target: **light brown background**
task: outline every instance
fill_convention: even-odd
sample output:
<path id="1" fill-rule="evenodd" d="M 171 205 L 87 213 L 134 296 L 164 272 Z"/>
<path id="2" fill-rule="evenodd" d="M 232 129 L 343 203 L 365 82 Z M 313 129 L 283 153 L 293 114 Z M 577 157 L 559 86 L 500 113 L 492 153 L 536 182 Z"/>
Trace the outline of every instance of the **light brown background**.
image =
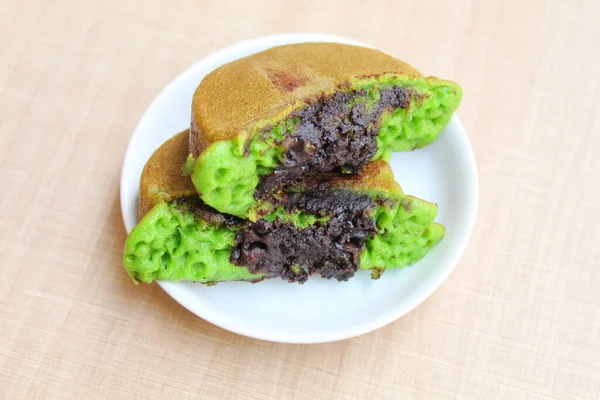
<path id="1" fill-rule="evenodd" d="M 600 1 L 421 1 L 342 1 L 92 0 L 86 1 L 0 0 L 0 399 L 114 398 L 385 399 L 415 398 L 474 399 L 599 399 L 600 383 Z M 118 202 L 120 167 L 128 139 L 143 111 L 166 83 L 193 62 L 222 47 L 253 36 L 284 31 L 316 31 L 353 37 L 397 54 L 426 73 L 460 81 L 466 94 L 459 114 L 471 137 L 480 170 L 480 210 L 472 241 L 454 273 L 433 296 L 406 317 L 378 331 L 351 340 L 321 345 L 281 345 L 249 339 L 219 329 L 188 313 L 155 285 L 136 287 L 127 279 L 120 262 L 125 235 Z"/>

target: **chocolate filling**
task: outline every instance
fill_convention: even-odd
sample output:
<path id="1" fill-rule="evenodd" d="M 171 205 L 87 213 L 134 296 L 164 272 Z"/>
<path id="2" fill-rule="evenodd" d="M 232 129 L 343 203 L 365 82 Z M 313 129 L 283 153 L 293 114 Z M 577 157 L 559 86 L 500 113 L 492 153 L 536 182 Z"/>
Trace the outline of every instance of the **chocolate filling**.
<path id="1" fill-rule="evenodd" d="M 305 282 L 311 274 L 318 273 L 325 278 L 333 278 L 343 282 L 353 276 L 359 265 L 360 255 L 365 245 L 365 241 L 370 233 L 377 232 L 372 218 L 368 214 L 375 206 L 375 202 L 368 194 L 357 194 L 345 189 L 330 190 L 320 187 L 307 192 L 288 195 L 286 206 L 288 213 L 299 210 L 319 216 L 330 216 L 326 222 L 319 222 L 305 228 L 300 228 L 291 223 L 276 220 L 272 222 L 261 220 L 243 226 L 237 235 L 230 259 L 233 264 L 247 267 L 252 273 L 263 273 L 270 277 L 281 277 L 291 282 Z"/>
<path id="2" fill-rule="evenodd" d="M 281 144 L 285 148 L 282 165 L 277 168 L 269 175 L 263 176 L 255 195 L 256 199 L 271 200 L 269 193 L 286 186 L 290 187 L 309 177 L 331 171 L 357 173 L 375 154 L 377 150 L 376 137 L 379 133 L 381 116 L 385 112 L 399 108 L 407 109 L 415 92 L 410 89 L 395 86 L 380 90 L 380 99 L 371 106 L 367 106 L 365 99 L 368 92 L 364 89 L 349 91 L 341 91 L 309 101 L 305 107 L 292 113 L 288 118 L 298 120 L 294 132 L 283 140 Z"/>

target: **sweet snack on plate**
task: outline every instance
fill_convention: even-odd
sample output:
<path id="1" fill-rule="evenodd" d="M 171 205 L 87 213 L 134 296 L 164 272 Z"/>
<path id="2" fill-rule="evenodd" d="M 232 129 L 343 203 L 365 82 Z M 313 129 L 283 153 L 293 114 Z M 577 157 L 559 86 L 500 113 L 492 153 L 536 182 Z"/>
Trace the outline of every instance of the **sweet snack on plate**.
<path id="1" fill-rule="evenodd" d="M 336 43 L 304 43 L 276 47 L 226 64 L 208 74 L 199 85 L 193 97 L 191 129 L 189 148 L 191 154 L 185 168 L 203 202 L 219 211 L 254 221 L 272 212 L 285 202 L 287 188 L 302 185 L 302 181 L 330 172 L 352 174 L 359 173 L 370 161 L 389 160 L 391 152 L 412 150 L 432 143 L 450 120 L 462 97 L 462 91 L 458 84 L 433 77 L 424 77 L 410 65 L 379 50 Z"/>
<path id="2" fill-rule="evenodd" d="M 189 177 L 182 174 L 181 168 L 188 154 L 189 131 L 184 131 L 166 142 L 151 157 L 144 168 L 140 185 L 139 224 L 128 234 L 123 260 L 125 268 L 135 283 L 155 280 L 190 281 L 209 283 L 228 281 L 256 281 L 279 277 L 291 282 L 304 282 L 313 274 L 344 281 L 352 277 L 358 269 L 369 270 L 375 279 L 386 269 L 410 265 L 422 258 L 444 235 L 444 227 L 434 222 L 437 211 L 436 205 L 403 193 L 387 163 L 382 160 L 367 164 L 358 175 L 331 174 L 318 180 L 304 179 L 299 186 L 287 188 L 281 195 L 282 202 L 266 215 L 254 222 L 218 212 L 201 201 Z"/>

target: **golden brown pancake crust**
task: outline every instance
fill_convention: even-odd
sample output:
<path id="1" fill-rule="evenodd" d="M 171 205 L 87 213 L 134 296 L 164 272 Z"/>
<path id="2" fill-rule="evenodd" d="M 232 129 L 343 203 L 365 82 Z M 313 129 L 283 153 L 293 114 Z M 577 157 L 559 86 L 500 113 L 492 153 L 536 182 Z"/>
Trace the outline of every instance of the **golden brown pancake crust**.
<path id="1" fill-rule="evenodd" d="M 301 102 L 324 92 L 328 93 L 353 78 L 376 76 L 387 73 L 401 75 L 422 76 L 417 70 L 402 61 L 375 49 L 335 43 L 304 43 L 276 47 L 232 62 L 222 66 L 207 75 L 198 87 L 193 97 L 192 111 L 190 151 L 196 156 L 211 142 L 228 139 L 236 136 L 253 123 L 270 118 Z"/>
<path id="2" fill-rule="evenodd" d="M 140 182 L 140 194 L 138 216 L 140 220 L 159 200 L 170 201 L 181 197 L 196 196 L 197 194 L 190 177 L 183 175 L 181 169 L 189 153 L 188 147 L 189 135 L 189 130 L 185 130 L 167 141 L 156 150 L 147 162 L 143 170 Z"/>
<path id="3" fill-rule="evenodd" d="M 391 168 L 388 163 L 382 160 L 378 160 L 367 164 L 360 174 L 348 175 L 335 175 L 327 182 L 334 187 L 355 189 L 358 190 L 379 190 L 389 192 L 394 192 L 399 193 L 402 189 L 395 179 Z"/>

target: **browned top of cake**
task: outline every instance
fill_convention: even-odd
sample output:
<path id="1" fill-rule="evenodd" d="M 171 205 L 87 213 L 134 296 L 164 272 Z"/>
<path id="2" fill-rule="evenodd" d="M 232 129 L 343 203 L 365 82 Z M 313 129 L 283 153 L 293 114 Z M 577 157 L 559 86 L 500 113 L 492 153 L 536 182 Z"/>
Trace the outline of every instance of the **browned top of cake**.
<path id="1" fill-rule="evenodd" d="M 194 94 L 192 106 L 192 132 L 199 142 L 193 145 L 201 149 L 210 142 L 231 138 L 254 122 L 269 119 L 311 98 L 323 93 L 329 93 L 347 83 L 350 79 L 385 74 L 422 76 L 417 70 L 397 58 L 375 49 L 335 43 L 303 43 L 276 47 L 232 62 L 217 68 L 204 78 Z"/>
<path id="2" fill-rule="evenodd" d="M 183 176 L 181 169 L 184 164 L 189 153 L 188 150 L 189 130 L 185 130 L 167 141 L 156 150 L 147 162 L 143 170 L 140 182 L 140 193 L 138 217 L 141 219 L 159 200 L 170 201 L 177 198 L 198 195 L 189 176 Z"/>
<path id="3" fill-rule="evenodd" d="M 401 193 L 402 189 L 395 179 L 391 168 L 388 163 L 382 160 L 377 160 L 366 165 L 360 174 L 348 175 L 334 175 L 328 182 L 331 186 L 335 187 L 362 190 L 380 190 L 390 192 Z"/>

